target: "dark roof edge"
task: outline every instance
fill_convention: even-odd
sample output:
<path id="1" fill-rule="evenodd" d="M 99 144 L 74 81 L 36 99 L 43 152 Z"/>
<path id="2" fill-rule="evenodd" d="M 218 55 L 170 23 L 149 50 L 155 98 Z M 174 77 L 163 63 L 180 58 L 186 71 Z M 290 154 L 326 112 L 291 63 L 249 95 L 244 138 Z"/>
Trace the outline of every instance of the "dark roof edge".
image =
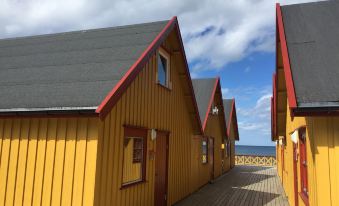
<path id="1" fill-rule="evenodd" d="M 327 107 L 328 108 L 335 107 L 339 107 L 339 102 L 311 102 L 309 103 L 298 103 L 298 108 L 323 108 Z"/>
<path id="2" fill-rule="evenodd" d="M 294 109 L 293 108 L 293 112 L 294 116 L 339 116 L 339 105 L 335 106 L 330 106 L 332 107 L 327 106 L 309 107 L 298 107 Z"/>
<path id="3" fill-rule="evenodd" d="M 0 113 L 14 113 L 18 112 L 22 113 L 29 112 L 43 112 L 58 111 L 62 112 L 75 111 L 94 111 L 98 108 L 95 106 L 91 106 L 93 107 L 59 107 L 41 108 L 16 108 L 4 109 L 0 109 Z"/>
<path id="4" fill-rule="evenodd" d="M 31 109 L 19 110 L 20 109 L 13 110 L 0 110 L 0 118 L 4 118 L 23 117 L 29 118 L 36 117 L 46 118 L 51 117 L 57 118 L 68 117 L 99 117 L 99 115 L 95 112 L 95 108 L 87 108 L 83 107 L 85 108 L 62 109 L 64 110 L 50 108 L 43 110 Z"/>

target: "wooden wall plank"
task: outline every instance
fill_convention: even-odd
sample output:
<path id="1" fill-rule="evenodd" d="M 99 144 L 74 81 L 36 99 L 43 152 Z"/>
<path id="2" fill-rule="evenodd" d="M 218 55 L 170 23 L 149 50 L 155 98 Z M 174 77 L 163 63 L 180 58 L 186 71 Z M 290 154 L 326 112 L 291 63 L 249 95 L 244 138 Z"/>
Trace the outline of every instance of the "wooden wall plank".
<path id="1" fill-rule="evenodd" d="M 48 121 L 47 135 L 46 144 L 45 161 L 43 179 L 42 200 L 42 205 L 48 205 L 50 204 L 52 188 L 53 184 L 54 162 L 55 158 L 56 136 L 57 138 L 57 128 L 58 120 L 54 118 Z"/>
<path id="2" fill-rule="evenodd" d="M 24 196 L 23 206 L 24 205 L 32 205 L 33 199 L 34 177 L 35 179 L 35 168 L 37 156 L 38 137 L 39 125 L 40 123 L 38 119 L 32 119 L 31 122 L 29 136 L 28 150 L 27 157 L 27 165 L 25 181 Z"/>
<path id="3" fill-rule="evenodd" d="M 15 196 L 14 205 L 22 205 L 23 203 L 23 196 L 25 179 L 26 169 L 27 154 L 28 148 L 28 138 L 30 126 L 30 120 L 28 119 L 24 119 L 26 120 L 22 120 L 22 124 L 20 138 L 20 147 L 18 157 L 17 175 L 16 179 L 15 190 Z"/>
<path id="4" fill-rule="evenodd" d="M 73 183 L 74 167 L 75 151 L 76 147 L 77 119 L 73 118 L 68 120 L 68 124 L 66 136 L 66 142 L 65 159 L 63 177 L 62 199 L 62 205 L 71 205 L 72 197 Z"/>
<path id="5" fill-rule="evenodd" d="M 33 197 L 33 201 L 32 205 L 39 205 L 41 204 L 43 180 L 44 176 L 44 169 L 45 161 L 46 147 L 47 129 L 48 123 L 48 119 L 45 121 L 41 121 L 40 125 L 39 125 L 37 153 L 37 156 L 35 164 L 35 169 L 34 176 L 35 176 L 34 180 Z"/>
<path id="6" fill-rule="evenodd" d="M 63 174 L 65 155 L 66 140 L 67 126 L 67 119 L 60 119 L 59 121 L 58 119 L 57 129 L 56 142 L 55 157 L 54 172 L 53 181 L 53 185 L 51 201 L 51 205 L 60 205 L 61 203 L 61 198 L 63 179 Z"/>

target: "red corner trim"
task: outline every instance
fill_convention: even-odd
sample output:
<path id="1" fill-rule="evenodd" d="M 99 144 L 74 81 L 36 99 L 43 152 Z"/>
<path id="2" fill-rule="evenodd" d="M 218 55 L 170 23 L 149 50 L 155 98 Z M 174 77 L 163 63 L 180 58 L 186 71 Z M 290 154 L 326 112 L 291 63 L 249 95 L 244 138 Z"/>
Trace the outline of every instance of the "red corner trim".
<path id="1" fill-rule="evenodd" d="M 221 77 L 217 77 L 215 81 L 214 88 L 213 86 L 212 94 L 211 94 L 209 102 L 205 116 L 202 130 L 204 131 L 206 127 L 207 122 L 209 114 L 214 98 L 215 94 L 220 78 Z"/>
<path id="2" fill-rule="evenodd" d="M 124 92 L 136 77 L 147 62 L 151 56 L 161 44 L 172 30 L 177 23 L 177 17 L 173 17 L 164 28 L 156 37 L 143 53 L 141 55 L 138 59 L 130 68 L 122 78 L 108 94 L 98 107 L 96 110 L 96 113 L 99 113 L 99 117 L 103 120 L 110 110 L 120 98 Z"/>
<path id="3" fill-rule="evenodd" d="M 199 125 L 200 133 L 203 134 L 203 129 L 199 114 L 197 103 L 194 92 L 192 81 L 190 74 L 190 73 L 186 56 L 184 47 L 180 30 L 179 25 L 179 24 L 176 17 L 175 16 L 176 21 L 176 25 L 175 23 L 176 29 L 177 35 L 176 35 L 180 44 L 181 51 L 183 55 L 185 69 L 186 75 L 187 73 L 186 78 L 190 88 L 192 96 L 191 96 L 193 104 L 194 104 L 194 108 L 196 115 L 197 121 Z"/>
<path id="4" fill-rule="evenodd" d="M 279 37 L 281 45 L 282 54 L 284 69 L 286 84 L 287 94 L 288 98 L 289 106 L 291 110 L 291 115 L 293 115 L 293 109 L 297 107 L 296 97 L 295 94 L 295 90 L 292 75 L 288 51 L 285 34 L 282 15 L 281 8 L 279 3 L 276 4 L 277 22 L 277 30 L 279 34 Z"/>

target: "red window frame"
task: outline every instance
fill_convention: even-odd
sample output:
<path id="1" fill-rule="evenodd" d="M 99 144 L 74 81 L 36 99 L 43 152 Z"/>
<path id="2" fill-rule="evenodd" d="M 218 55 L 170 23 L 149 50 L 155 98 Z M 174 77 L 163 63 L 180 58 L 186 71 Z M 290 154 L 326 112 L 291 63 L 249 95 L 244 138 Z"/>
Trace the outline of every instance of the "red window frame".
<path id="1" fill-rule="evenodd" d="M 126 125 L 124 127 L 124 139 L 130 137 L 139 137 L 143 138 L 142 156 L 141 161 L 141 168 L 142 166 L 141 173 L 141 178 L 140 180 L 131 182 L 123 183 L 123 175 L 124 171 L 123 168 L 125 167 L 122 167 L 122 173 L 121 180 L 122 184 L 121 189 L 132 186 L 137 184 L 144 183 L 146 180 L 146 170 L 147 150 L 147 139 L 148 129 L 146 128 L 134 126 Z M 122 164 L 124 164 L 124 153 L 123 155 L 123 159 Z M 134 162 L 134 154 L 133 156 L 133 164 Z"/>
<path id="2" fill-rule="evenodd" d="M 298 133 L 299 135 L 299 153 L 300 159 L 299 163 L 300 167 L 300 177 L 301 181 L 300 182 L 300 186 L 301 190 L 299 194 L 300 194 L 301 198 L 307 206 L 309 202 L 308 178 L 308 175 L 307 170 L 308 172 L 307 163 L 307 155 L 306 140 L 307 142 L 306 133 L 306 129 L 307 128 L 303 127 L 301 128 L 300 128 Z"/>

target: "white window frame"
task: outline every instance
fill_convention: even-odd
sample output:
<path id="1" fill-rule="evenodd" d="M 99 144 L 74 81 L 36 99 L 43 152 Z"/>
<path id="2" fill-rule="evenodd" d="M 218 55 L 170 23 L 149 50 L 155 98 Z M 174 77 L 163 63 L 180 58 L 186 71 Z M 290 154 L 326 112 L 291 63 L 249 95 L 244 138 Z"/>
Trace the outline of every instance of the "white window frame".
<path id="1" fill-rule="evenodd" d="M 158 52 L 157 56 L 158 54 L 165 58 L 167 62 L 166 67 L 166 80 L 165 85 L 164 85 L 159 82 L 158 75 L 158 67 L 159 63 L 158 60 L 159 60 L 158 56 L 157 57 L 157 71 L 156 75 L 157 83 L 162 86 L 166 87 L 170 89 L 172 89 L 172 85 L 170 79 L 171 69 L 170 64 L 171 66 L 171 59 L 170 55 L 166 50 L 161 47 L 159 47 Z"/>

